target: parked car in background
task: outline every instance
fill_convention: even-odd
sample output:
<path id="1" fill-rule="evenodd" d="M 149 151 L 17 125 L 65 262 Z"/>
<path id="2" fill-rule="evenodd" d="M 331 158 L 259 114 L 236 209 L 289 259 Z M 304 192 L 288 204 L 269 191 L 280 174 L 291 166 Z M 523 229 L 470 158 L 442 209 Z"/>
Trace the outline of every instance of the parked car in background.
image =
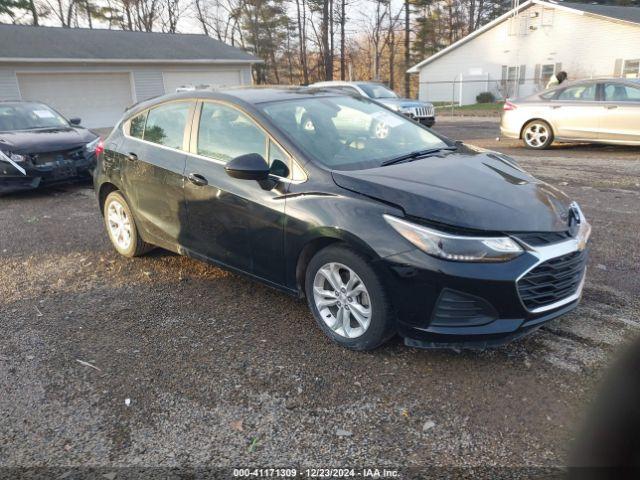
<path id="1" fill-rule="evenodd" d="M 102 145 L 98 136 L 80 125 L 80 118 L 67 119 L 45 104 L 33 102 L 19 102 L 0 102 L 0 194 L 39 187 L 40 185 L 66 181 L 83 176 L 89 176 L 96 163 L 96 152 L 100 152 Z"/>
<path id="2" fill-rule="evenodd" d="M 501 133 L 503 137 L 522 139 L 526 147 L 534 149 L 546 149 L 555 141 L 566 142 L 583 142 L 634 145 L 640 145 L 640 79 L 605 78 L 576 81 L 525 98 L 507 101 L 504 105 L 501 123 Z"/>
<path id="3" fill-rule="evenodd" d="M 183 92 L 143 102 L 127 113 L 106 140 L 93 179 L 108 236 L 118 253 L 133 258 L 157 246 L 240 272 L 286 292 L 306 298 L 314 318 L 328 337 L 349 349 L 372 349 L 399 332 L 409 345 L 426 347 L 451 343 L 478 346 L 501 343 L 533 331 L 546 322 L 576 307 L 584 284 L 590 226 L 577 205 L 559 191 L 527 174 L 509 157 L 456 143 L 436 134 L 362 96 L 348 95 L 329 89 L 255 89 Z M 380 138 L 363 118 L 386 124 L 388 134 Z M 282 318 L 273 328 L 290 328 Z"/>
<path id="4" fill-rule="evenodd" d="M 312 84 L 310 87 L 332 88 L 346 92 L 356 93 L 379 102 L 390 108 L 403 114 L 429 127 L 435 125 L 435 111 L 434 107 L 431 103 L 399 97 L 395 92 L 384 85 L 376 82 L 359 82 L 337 81 L 324 81 Z"/>

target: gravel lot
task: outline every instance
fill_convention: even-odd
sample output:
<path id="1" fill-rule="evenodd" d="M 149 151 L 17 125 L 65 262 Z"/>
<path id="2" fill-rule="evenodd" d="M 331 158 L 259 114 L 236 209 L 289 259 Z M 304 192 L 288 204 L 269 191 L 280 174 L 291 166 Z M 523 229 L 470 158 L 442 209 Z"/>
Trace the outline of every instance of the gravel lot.
<path id="1" fill-rule="evenodd" d="M 563 189 L 578 200 L 594 228 L 588 278 L 582 305 L 573 313 L 555 321 L 532 336 L 498 349 L 483 352 L 425 351 L 405 347 L 397 340 L 373 353 L 354 353 L 331 344 L 316 326 L 304 302 L 219 269 L 162 251 L 134 260 L 122 258 L 110 247 L 89 185 L 74 185 L 0 198 L 0 332 L 0 465 L 5 466 L 289 466 L 552 466 L 563 465 L 578 421 L 609 361 L 640 329 L 640 149 L 578 146 L 558 147 L 544 153 L 526 151 L 513 141 L 499 141 L 496 121 L 467 119 L 442 121 L 436 129 L 450 136 L 514 155 L 530 172 Z"/>

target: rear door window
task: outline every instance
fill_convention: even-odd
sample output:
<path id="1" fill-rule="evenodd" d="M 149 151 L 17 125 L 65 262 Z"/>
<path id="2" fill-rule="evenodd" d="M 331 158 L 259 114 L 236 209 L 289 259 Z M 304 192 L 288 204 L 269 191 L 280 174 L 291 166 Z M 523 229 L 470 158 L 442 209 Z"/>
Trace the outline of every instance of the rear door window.
<path id="1" fill-rule="evenodd" d="M 174 149 L 183 150 L 185 130 L 189 117 L 189 113 L 192 106 L 192 102 L 171 102 L 151 109 L 148 114 L 143 136 L 144 140 L 169 147 Z"/>
<path id="2" fill-rule="evenodd" d="M 640 102 L 640 88 L 634 87 L 627 85 L 611 83 L 609 84 L 605 84 L 604 93 L 606 102 Z"/>

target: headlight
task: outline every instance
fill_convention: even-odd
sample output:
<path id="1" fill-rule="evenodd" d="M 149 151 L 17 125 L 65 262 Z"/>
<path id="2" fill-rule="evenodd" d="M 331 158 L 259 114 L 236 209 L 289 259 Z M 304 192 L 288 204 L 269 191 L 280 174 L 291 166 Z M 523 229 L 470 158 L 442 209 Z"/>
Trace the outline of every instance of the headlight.
<path id="1" fill-rule="evenodd" d="M 389 215 L 384 215 L 385 220 L 401 235 L 418 248 L 430 255 L 452 261 L 475 262 L 503 262 L 516 257 L 524 251 L 517 242 L 508 237 L 478 237 L 453 235 L 415 224 L 406 221 Z"/>
<path id="2" fill-rule="evenodd" d="M 9 152 L 4 152 L 0 149 L 0 159 L 2 159 L 6 161 L 11 161 L 17 163 L 25 162 L 26 158 L 24 155 L 22 155 Z"/>
<path id="3" fill-rule="evenodd" d="M 578 246 L 578 250 L 583 250 L 586 246 L 588 241 L 591 234 L 592 228 L 590 224 L 587 220 L 579 206 L 577 202 L 572 202 L 571 209 L 575 211 L 577 215 L 578 229 L 577 233 L 575 236 Z"/>
<path id="4" fill-rule="evenodd" d="M 90 142 L 85 145 L 85 150 L 87 153 L 91 153 L 95 152 L 96 148 L 101 140 L 100 137 L 99 137 L 94 140 Z"/>
<path id="5" fill-rule="evenodd" d="M 400 111 L 401 109 L 402 108 L 398 105 L 394 104 L 389 104 L 386 106 L 392 110 L 396 111 Z"/>

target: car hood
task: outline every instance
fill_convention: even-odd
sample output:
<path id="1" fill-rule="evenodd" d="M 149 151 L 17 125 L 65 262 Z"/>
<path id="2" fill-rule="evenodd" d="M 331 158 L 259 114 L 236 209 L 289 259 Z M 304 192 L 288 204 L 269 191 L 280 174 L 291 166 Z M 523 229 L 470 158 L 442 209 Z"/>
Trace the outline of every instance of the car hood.
<path id="1" fill-rule="evenodd" d="M 79 147 L 94 140 L 97 136 L 88 130 L 83 128 L 63 127 L 54 128 L 5 132 L 0 132 L 0 150 L 21 154 L 26 154 L 39 153 L 69 149 Z"/>
<path id="2" fill-rule="evenodd" d="M 341 187 L 400 207 L 407 215 L 461 228 L 497 232 L 546 232 L 567 230 L 570 201 L 566 195 L 547 184 L 539 181 L 519 168 L 512 160 L 495 153 L 473 153 L 453 152 L 408 162 L 365 170 L 332 172 L 335 183 Z"/>
<path id="3" fill-rule="evenodd" d="M 377 101 L 385 105 L 390 106 L 398 106 L 403 108 L 420 107 L 431 106 L 431 103 L 421 101 L 408 99 L 404 98 L 384 98 L 382 99 L 377 99 Z"/>

